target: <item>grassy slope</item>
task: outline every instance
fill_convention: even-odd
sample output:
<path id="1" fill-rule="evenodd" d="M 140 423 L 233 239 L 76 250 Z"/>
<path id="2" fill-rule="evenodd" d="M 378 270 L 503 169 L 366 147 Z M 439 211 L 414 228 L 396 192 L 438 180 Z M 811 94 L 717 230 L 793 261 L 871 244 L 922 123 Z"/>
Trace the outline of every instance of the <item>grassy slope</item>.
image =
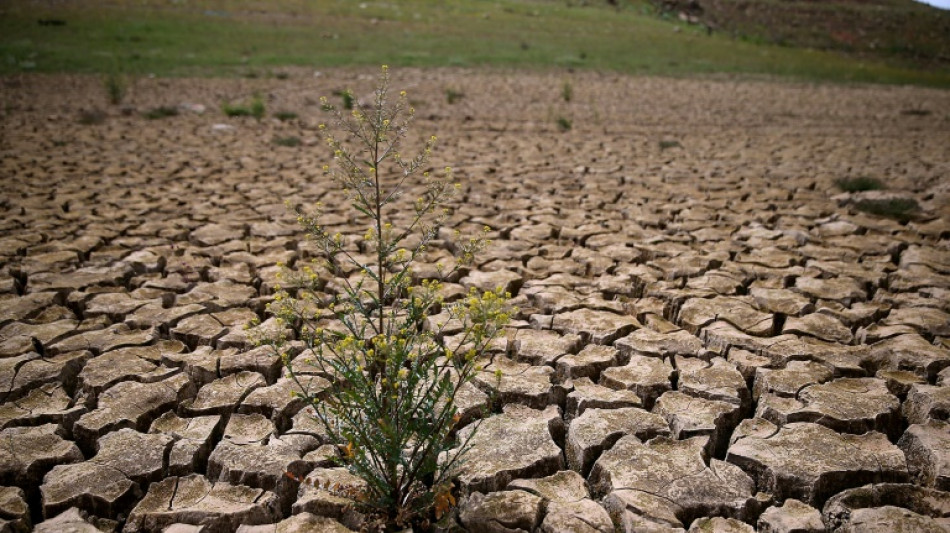
<path id="1" fill-rule="evenodd" d="M 571 7 L 565 2 L 537 0 L 415 0 L 354 2 L 350 0 L 220 0 L 203 2 L 200 9 L 192 2 L 163 0 L 96 2 L 82 0 L 51 10 L 45 2 L 17 2 L 0 4 L 0 73 L 31 71 L 103 72 L 111 69 L 160 75 L 239 74 L 293 64 L 313 66 L 366 65 L 460 66 L 573 67 L 671 75 L 718 73 L 763 74 L 814 80 L 908 83 L 950 87 L 950 70 L 923 71 L 881 62 L 859 61 L 838 54 L 745 42 L 716 34 L 708 36 L 697 27 L 679 26 L 648 14 L 647 4 L 634 4 L 620 10 L 603 6 Z M 65 20 L 64 26 L 41 26 L 38 19 Z"/>
<path id="2" fill-rule="evenodd" d="M 950 62 L 950 11 L 937 9 L 913 0 L 824 0 L 820 2 L 805 0 L 699 0 L 704 11 L 699 15 L 704 21 L 725 32 L 772 43 L 782 43 L 792 46 L 839 50 L 867 57 L 876 57 L 910 61 L 923 67 L 947 67 Z M 680 5 L 688 6 L 687 0 L 678 0 Z"/>

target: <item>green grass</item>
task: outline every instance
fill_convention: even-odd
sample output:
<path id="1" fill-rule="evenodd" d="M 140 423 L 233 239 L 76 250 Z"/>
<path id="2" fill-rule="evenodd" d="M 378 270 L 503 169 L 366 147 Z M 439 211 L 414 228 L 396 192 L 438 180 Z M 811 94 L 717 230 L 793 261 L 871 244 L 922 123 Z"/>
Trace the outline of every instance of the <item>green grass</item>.
<path id="1" fill-rule="evenodd" d="M 127 73 L 166 76 L 203 75 L 242 75 L 288 65 L 302 65 L 317 68 L 358 65 L 426 66 L 481 66 L 531 68 L 565 67 L 614 71 L 637 74 L 680 75 L 723 73 L 746 75 L 770 75 L 807 80 L 902 83 L 950 87 L 950 69 L 915 70 L 899 62 L 859 60 L 844 55 L 735 40 L 723 34 L 706 35 L 702 29 L 656 18 L 646 3 L 632 2 L 617 10 L 598 2 L 584 8 L 553 0 L 408 0 L 397 2 L 355 2 L 347 0 L 211 0 L 196 8 L 193 3 L 150 0 L 132 3 L 79 1 L 52 8 L 49 4 L 5 3 L 0 9 L 0 75 L 28 71 L 101 73 L 119 61 Z M 63 26 L 38 25 L 38 18 L 66 20 Z"/>
<path id="2" fill-rule="evenodd" d="M 859 201 L 855 204 L 855 208 L 859 210 L 870 214 L 894 219 L 900 222 L 905 223 L 913 219 L 919 210 L 919 206 L 915 199 L 901 198 L 894 198 L 892 199 L 868 200 Z"/>
<path id="3" fill-rule="evenodd" d="M 165 106 L 159 106 L 146 111 L 143 115 L 146 119 L 153 120 L 176 116 L 179 114 L 177 107 Z"/>
<path id="4" fill-rule="evenodd" d="M 659 143 L 659 147 L 661 151 L 673 148 L 682 148 L 682 145 L 678 141 L 674 140 L 660 140 Z"/>
<path id="5" fill-rule="evenodd" d="M 275 137 L 272 142 L 276 145 L 286 147 L 295 147 L 299 146 L 303 143 L 300 138 L 295 136 L 289 136 L 285 137 Z"/>
<path id="6" fill-rule="evenodd" d="M 298 118 L 298 114 L 296 112 L 288 111 L 278 111 L 273 114 L 274 117 L 283 122 L 294 120 Z"/>
<path id="7" fill-rule="evenodd" d="M 263 100 L 260 95 L 255 95 L 250 104 L 234 104 L 227 102 L 222 105 L 221 109 L 224 114 L 229 117 L 236 117 L 251 116 L 260 121 L 264 117 L 266 110 Z"/>
<path id="8" fill-rule="evenodd" d="M 445 92 L 447 103 L 454 104 L 461 100 L 466 95 L 462 91 L 452 88 L 446 88 Z"/>
<path id="9" fill-rule="evenodd" d="M 835 181 L 835 185 L 844 192 L 857 192 L 877 190 L 883 190 L 885 187 L 882 181 L 875 178 L 869 177 L 857 177 L 853 178 L 840 178 Z"/>

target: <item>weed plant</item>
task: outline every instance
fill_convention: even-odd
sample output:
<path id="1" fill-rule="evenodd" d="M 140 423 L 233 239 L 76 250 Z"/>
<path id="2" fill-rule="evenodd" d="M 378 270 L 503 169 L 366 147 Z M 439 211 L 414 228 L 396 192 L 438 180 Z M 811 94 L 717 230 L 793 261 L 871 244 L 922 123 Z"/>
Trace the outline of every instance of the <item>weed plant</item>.
<path id="1" fill-rule="evenodd" d="M 275 145 L 287 147 L 296 147 L 301 145 L 301 138 L 294 136 L 288 136 L 284 137 L 278 137 L 274 138 L 273 142 Z"/>
<path id="2" fill-rule="evenodd" d="M 147 119 L 152 120 L 176 116 L 180 113 L 176 107 L 166 106 L 158 106 L 147 111 L 142 115 Z"/>
<path id="3" fill-rule="evenodd" d="M 229 117 L 251 116 L 260 121 L 264 116 L 266 112 L 266 107 L 262 98 L 259 94 L 256 94 L 248 105 L 225 103 L 222 106 L 222 112 Z"/>
<path id="4" fill-rule="evenodd" d="M 562 98 L 565 102 L 571 102 L 573 95 L 573 88 L 571 82 L 565 81 L 562 86 L 561 90 L 561 94 Z"/>
<path id="5" fill-rule="evenodd" d="M 388 72 L 384 65 L 370 110 L 334 111 L 331 123 L 320 127 L 333 153 L 334 167 L 324 166 L 324 172 L 347 196 L 356 218 L 366 223 L 366 233 L 357 242 L 322 225 L 320 204 L 312 214 L 296 209 L 297 220 L 320 249 L 320 262 L 286 274 L 268 309 L 285 332 L 258 339 L 276 350 L 331 441 L 340 447 L 340 462 L 367 483 L 364 491 L 343 493 L 367 519 L 367 528 L 388 531 L 410 526 L 424 529 L 455 503 L 451 488 L 474 432 L 460 442 L 455 433 L 461 418 L 455 401 L 461 388 L 482 370 L 479 361 L 509 318 L 506 295 L 500 291 L 471 291 L 464 299 L 443 302 L 439 278 L 413 283 L 412 265 L 423 258 L 450 213 L 446 206 L 456 189 L 449 167 L 438 177 L 426 171 L 436 139 L 432 136 L 416 156 L 405 159 L 399 151 L 415 113 L 403 92 L 393 99 L 390 94 Z M 488 241 L 481 237 L 458 239 L 456 267 L 437 269 L 443 279 L 472 264 Z M 314 369 L 335 382 L 331 388 L 317 392 L 304 387 L 305 369 Z M 432 326 L 428 318 L 442 312 L 461 332 L 447 345 L 445 326 Z M 287 344 L 292 338 L 305 346 L 304 354 L 292 359 Z M 317 272 L 333 277 L 334 295 L 319 296 L 326 282 Z M 419 193 L 413 201 L 402 196 L 411 189 Z"/>
<path id="6" fill-rule="evenodd" d="M 855 208 L 859 210 L 870 214 L 894 219 L 902 223 L 910 222 L 916 216 L 919 210 L 919 205 L 916 200 L 908 198 L 891 198 L 889 199 L 868 199 L 859 201 L 855 204 Z"/>
<path id="7" fill-rule="evenodd" d="M 103 77 L 103 85 L 107 95 L 108 102 L 112 105 L 118 105 L 122 103 L 126 95 L 128 87 L 128 80 L 121 74 L 115 72 L 111 72 Z"/>
<path id="8" fill-rule="evenodd" d="M 556 121 L 559 131 L 566 132 L 572 129 L 573 124 L 571 120 L 563 116 L 558 116 Z"/>
<path id="9" fill-rule="evenodd" d="M 294 120 L 298 118 L 298 114 L 294 112 L 290 111 L 278 111 L 273 114 L 274 117 L 283 122 Z"/>
<path id="10" fill-rule="evenodd" d="M 79 124 L 86 125 L 98 125 L 104 123 L 106 119 L 106 113 L 97 108 L 92 108 L 94 109 L 81 110 L 78 117 Z"/>
<path id="11" fill-rule="evenodd" d="M 463 92 L 452 88 L 447 88 L 445 91 L 446 99 L 448 104 L 453 105 L 459 101 L 465 96 Z"/>
<path id="12" fill-rule="evenodd" d="M 659 143 L 659 147 L 661 151 L 673 148 L 682 148 L 682 145 L 678 141 L 674 140 L 660 140 Z"/>
<path id="13" fill-rule="evenodd" d="M 840 178 L 835 181 L 835 185 L 844 192 L 857 192 L 877 190 L 883 190 L 885 187 L 881 181 L 875 178 L 869 177 L 857 177 L 853 178 Z"/>
<path id="14" fill-rule="evenodd" d="M 343 109 L 348 110 L 352 110 L 354 106 L 355 100 L 353 93 L 349 90 L 345 90 L 341 92 L 342 103 Z"/>

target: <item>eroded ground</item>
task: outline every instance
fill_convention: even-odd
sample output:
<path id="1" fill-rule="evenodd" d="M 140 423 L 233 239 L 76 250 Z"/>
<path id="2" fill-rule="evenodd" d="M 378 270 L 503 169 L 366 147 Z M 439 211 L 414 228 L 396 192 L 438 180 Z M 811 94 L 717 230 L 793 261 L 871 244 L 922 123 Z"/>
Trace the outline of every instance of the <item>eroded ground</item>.
<path id="1" fill-rule="evenodd" d="M 442 139 L 434 166 L 452 165 L 463 185 L 450 222 L 464 234 L 488 225 L 495 243 L 477 268 L 446 285 L 454 295 L 468 286 L 509 288 L 520 311 L 494 362 L 505 377 L 481 379 L 465 398 L 469 423 L 496 386 L 497 412 L 483 423 L 462 478 L 457 524 L 470 531 L 657 531 L 710 528 L 721 531 L 819 531 L 825 528 L 944 531 L 950 526 L 950 117 L 950 92 L 898 87 L 839 87 L 750 82 L 626 78 L 610 75 L 443 71 L 397 71 L 393 86 L 407 89 L 420 112 L 415 131 Z M 278 359 L 250 346 L 244 324 L 264 315 L 281 262 L 298 269 L 314 254 L 283 204 L 325 203 L 329 226 L 356 239 L 365 232 L 321 174 L 329 155 L 318 136 L 318 97 L 350 86 L 361 97 L 373 86 L 372 73 L 291 71 L 289 80 L 139 80 L 127 100 L 131 115 L 107 106 L 100 79 L 44 76 L 2 80 L 0 243 L 0 530 L 62 531 L 66 526 L 155 532 L 177 523 L 182 531 L 271 531 L 282 520 L 286 531 L 344 531 L 360 524 L 335 495 L 296 483 L 285 472 L 345 486 L 354 481 L 327 460 L 332 451 L 291 390 Z M 907 225 L 861 213 L 832 183 L 840 177 L 881 178 L 891 194 L 916 198 L 923 211 Z M 225 118 L 218 109 L 223 100 L 247 99 L 261 90 L 269 111 L 295 111 L 296 120 Z M 157 106 L 206 105 L 151 122 L 139 114 Z M 456 237 L 448 230 L 426 261 L 445 261 Z M 81 125 L 78 113 L 96 107 L 108 110 L 103 124 Z M 301 138 L 302 147 L 275 146 L 274 138 Z M 574 90 L 570 103 L 562 99 L 565 81 Z M 465 93 L 450 106 L 446 89 Z M 558 118 L 570 120 L 573 128 L 560 132 Z"/>

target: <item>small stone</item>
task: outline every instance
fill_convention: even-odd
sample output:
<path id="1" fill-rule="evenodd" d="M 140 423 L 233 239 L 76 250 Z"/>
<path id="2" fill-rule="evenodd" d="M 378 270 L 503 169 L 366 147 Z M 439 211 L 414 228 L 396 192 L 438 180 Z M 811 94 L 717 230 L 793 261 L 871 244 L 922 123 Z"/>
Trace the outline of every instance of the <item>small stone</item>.
<path id="1" fill-rule="evenodd" d="M 74 426 L 74 434 L 78 444 L 88 452 L 94 451 L 99 437 L 107 433 L 123 428 L 131 428 L 141 431 L 146 431 L 151 423 L 159 414 L 175 407 L 181 402 L 194 396 L 194 386 L 185 375 L 179 373 L 165 380 L 152 383 L 122 382 L 108 389 L 100 395 L 97 409 L 83 415 Z"/>
<path id="2" fill-rule="evenodd" d="M 471 449 L 466 456 L 459 478 L 463 494 L 474 492 L 490 492 L 503 489 L 512 479 L 538 477 L 552 474 L 564 468 L 561 449 L 555 441 L 554 434 L 563 435 L 562 421 L 557 407 L 551 406 L 541 411 L 514 404 L 506 405 L 502 414 L 489 417 L 481 423 L 470 442 Z M 459 440 L 465 441 L 473 429 L 467 426 L 459 432 Z"/>
<path id="3" fill-rule="evenodd" d="M 795 279 L 795 290 L 807 296 L 819 299 L 837 301 L 847 305 L 853 302 L 866 301 L 867 293 L 858 281 L 848 277 L 826 278 L 818 278 L 801 276 Z"/>
<path id="4" fill-rule="evenodd" d="M 459 515 L 459 522 L 471 531 L 476 531 L 488 533 L 510 533 L 535 531 L 541 522 L 542 512 L 542 498 L 524 491 L 516 490 L 492 492 L 486 495 L 479 492 L 472 493 L 460 504 Z"/>
<path id="5" fill-rule="evenodd" d="M 923 424 L 913 424 L 905 432 L 897 444 L 903 451 L 907 459 L 907 463 L 910 473 L 919 484 L 945 491 L 950 491 L 950 424 L 945 421 L 931 420 Z"/>
<path id="6" fill-rule="evenodd" d="M 190 316 L 181 320 L 177 324 L 171 331 L 171 338 L 180 341 L 190 347 L 194 348 L 213 345 L 218 339 L 222 337 L 228 332 L 228 328 L 209 313 Z"/>
<path id="7" fill-rule="evenodd" d="M 31 525 L 30 510 L 26 500 L 26 495 L 22 488 L 16 487 L 0 487 L 0 531 L 12 533 L 25 533 L 31 530 Z"/>
<path id="8" fill-rule="evenodd" d="M 778 313 L 789 316 L 801 316 L 814 311 L 814 306 L 809 299 L 799 294 L 787 289 L 774 289 L 758 287 L 752 287 L 750 293 L 756 306 L 766 311 L 773 313 Z"/>
<path id="9" fill-rule="evenodd" d="M 812 505 L 822 504 L 830 495 L 848 488 L 875 481 L 905 481 L 908 477 L 903 453 L 881 433 L 871 432 L 861 435 L 840 434 L 822 425 L 810 423 L 794 423 L 786 425 L 773 435 L 765 437 L 751 436 L 739 439 L 729 447 L 726 459 L 753 475 L 760 490 L 771 492 L 779 501 L 789 498 L 795 498 Z M 821 454 L 802 454 L 801 450 L 821 450 Z"/>
<path id="10" fill-rule="evenodd" d="M 609 449 L 624 435 L 634 435 L 643 442 L 659 435 L 672 435 L 669 427 L 664 419 L 658 414 L 651 413 L 638 408 L 620 408 L 618 409 L 589 409 L 572 421 L 569 427 L 565 449 L 568 465 L 573 470 L 586 477 L 594 463 L 604 450 Z"/>
<path id="11" fill-rule="evenodd" d="M 52 517 L 72 507 L 77 507 L 94 515 L 109 518 L 115 518 L 128 511 L 141 496 L 140 488 L 116 468 L 90 461 L 65 465 L 58 465 L 47 473 L 40 488 L 43 504 L 43 517 Z"/>
<path id="12" fill-rule="evenodd" d="M 599 311 L 586 308 L 558 314 L 553 317 L 551 328 L 563 334 L 575 334 L 596 344 L 609 345 L 619 338 L 640 327 L 639 323 L 635 318 L 604 311 Z"/>
<path id="13" fill-rule="evenodd" d="M 168 411 L 152 423 L 149 432 L 167 435 L 175 439 L 172 449 L 168 456 L 168 475 L 175 476 L 187 475 L 193 472 L 205 470 L 206 462 L 211 450 L 213 442 L 218 440 L 222 431 L 221 423 L 224 417 L 214 415 L 192 418 L 180 418 L 173 411 Z"/>
<path id="14" fill-rule="evenodd" d="M 786 500 L 782 506 L 770 507 L 758 519 L 757 526 L 759 533 L 822 533 L 826 530 L 821 518 L 821 514 L 819 510 L 796 499 L 791 498 Z"/>
<path id="15" fill-rule="evenodd" d="M 670 363 L 658 358 L 636 355 L 632 355 L 627 365 L 609 368 L 602 372 L 601 381 L 602 385 L 618 390 L 631 390 L 640 398 L 645 408 L 651 409 L 656 399 L 664 393 L 672 389 L 672 378 L 674 370 Z"/>
<path id="16" fill-rule="evenodd" d="M 283 431 L 290 427 L 293 416 L 307 405 L 307 400 L 296 393 L 302 393 L 301 386 L 305 388 L 308 395 L 318 398 L 322 396 L 324 391 L 330 387 L 330 382 L 320 376 L 298 376 L 299 383 L 291 378 L 282 378 L 273 385 L 253 390 L 240 404 L 238 412 L 247 414 L 258 413 L 268 417 L 276 426 L 278 430 Z"/>
<path id="17" fill-rule="evenodd" d="M 742 521 L 731 518 L 715 517 L 710 518 L 699 518 L 693 521 L 687 533 L 755 533 L 756 529 Z"/>
<path id="18" fill-rule="evenodd" d="M 930 420 L 939 420 L 946 421 L 950 420 L 950 386 L 934 386 L 922 384 L 912 386 L 902 407 L 902 412 L 909 424 L 923 424 Z"/>
<path id="19" fill-rule="evenodd" d="M 846 526 L 842 527 L 838 531 L 850 531 L 866 533 L 890 533 L 896 531 L 913 531 L 917 533 L 945 533 L 950 523 L 946 519 L 936 520 L 929 516 L 925 516 L 903 508 L 891 506 L 881 506 L 883 507 L 857 509 L 853 511 Z"/>
<path id="20" fill-rule="evenodd" d="M 503 293 L 509 293 L 513 296 L 516 296 L 523 283 L 522 276 L 514 272 L 507 270 L 498 270 L 493 272 L 473 271 L 459 281 L 460 284 L 467 288 L 475 288 L 481 291 L 494 291 L 500 288 Z"/>
<path id="21" fill-rule="evenodd" d="M 893 370 L 906 370 L 914 372 L 931 383 L 935 380 L 938 373 L 944 369 L 950 367 L 950 350 L 931 344 L 918 334 L 901 335 L 878 342 L 870 347 L 869 362 L 873 364 L 875 368 Z"/>
<path id="22" fill-rule="evenodd" d="M 950 524 L 950 493 L 910 484 L 896 483 L 878 483 L 843 491 L 830 498 L 823 508 L 822 515 L 823 522 L 829 530 L 836 531 L 888 533 L 897 531 L 930 532 L 945 532 Z"/>
<path id="23" fill-rule="evenodd" d="M 88 361 L 82 369 L 78 376 L 79 386 L 89 399 L 95 401 L 103 391 L 122 381 L 134 381 L 146 383 L 162 380 L 177 372 L 176 368 L 162 367 L 138 355 L 141 348 L 127 348 L 107 352 Z"/>
<path id="24" fill-rule="evenodd" d="M 644 328 L 637 330 L 630 334 L 615 341 L 614 345 L 626 359 L 635 354 L 652 356 L 661 358 L 675 355 L 688 356 L 696 356 L 702 348 L 702 343 L 698 338 L 683 330 L 679 330 L 663 333 Z"/>
<path id="25" fill-rule="evenodd" d="M 889 391 L 896 396 L 903 399 L 914 384 L 926 384 L 926 380 L 912 372 L 901 370 L 879 370 L 874 376 L 884 380 Z"/>
<path id="26" fill-rule="evenodd" d="M 141 487 L 146 488 L 149 483 L 158 481 L 163 477 L 166 467 L 165 458 L 173 442 L 173 438 L 165 435 L 140 433 L 130 428 L 126 428 L 100 437 L 98 445 L 98 452 L 91 461 L 117 470 Z"/>
<path id="27" fill-rule="evenodd" d="M 209 479 L 229 482 L 234 485 L 244 485 L 265 490 L 274 493 L 278 498 L 282 512 L 289 513 L 300 482 L 291 478 L 289 474 L 302 479 L 310 470 L 308 463 L 302 460 L 300 455 L 280 451 L 274 447 L 255 444 L 239 445 L 230 440 L 224 440 L 217 445 L 209 457 L 207 471 Z"/>
<path id="28" fill-rule="evenodd" d="M 840 432 L 860 434 L 870 431 L 878 431 L 896 439 L 900 429 L 900 400 L 891 394 L 882 380 L 871 378 L 843 378 L 821 384 L 811 385 L 803 389 L 798 395 L 798 399 L 803 405 L 788 415 L 788 422 L 816 422 Z"/>
<path id="29" fill-rule="evenodd" d="M 788 317 L 782 330 L 782 334 L 790 334 L 805 335 L 817 338 L 821 340 L 843 344 L 848 344 L 852 342 L 853 336 L 850 329 L 833 317 L 822 313 L 813 313 L 798 317 Z"/>
<path id="30" fill-rule="evenodd" d="M 553 382 L 555 370 L 547 366 L 536 366 L 516 362 L 504 356 L 497 356 L 489 363 L 485 364 L 484 371 L 474 377 L 473 384 L 483 391 L 493 395 L 495 401 L 502 405 L 515 404 L 522 404 L 535 409 L 543 409 L 549 405 L 561 403 L 565 394 L 563 388 Z M 496 371 L 501 371 L 500 379 Z"/>
<path id="31" fill-rule="evenodd" d="M 60 354 L 79 351 L 89 351 L 95 354 L 99 354 L 124 347 L 141 346 L 151 344 L 159 339 L 159 333 L 155 328 L 133 329 L 125 324 L 116 324 L 100 330 L 94 330 L 76 334 L 49 346 L 48 353 L 53 354 Z"/>
<path id="32" fill-rule="evenodd" d="M 707 439 L 694 437 L 686 440 L 674 440 L 667 437 L 658 437 L 642 444 L 635 436 L 629 435 L 620 440 L 596 461 L 589 478 L 594 494 L 606 495 L 612 502 L 604 501 L 613 517 L 624 515 L 624 510 L 634 506 L 644 518 L 677 527 L 684 527 L 679 518 L 716 514 L 749 521 L 755 516 L 759 505 L 755 497 L 755 484 L 751 478 L 734 465 L 713 459 L 707 465 L 703 457 Z M 642 506 L 635 504 L 638 499 Z"/>
<path id="33" fill-rule="evenodd" d="M 353 533 L 353 531 L 333 519 L 305 512 L 296 514 L 276 524 L 260 525 L 241 525 L 235 533 Z M 167 529 L 164 533 L 169 533 Z"/>
<path id="34" fill-rule="evenodd" d="M 736 405 L 724 402 L 692 397 L 677 391 L 668 391 L 657 400 L 653 412 L 663 417 L 668 423 L 675 438 L 684 439 L 696 436 L 710 436 L 707 454 L 722 457 L 728 444 L 729 436 L 740 421 L 742 413 Z"/>
<path id="35" fill-rule="evenodd" d="M 0 429 L 17 426 L 36 426 L 50 423 L 62 426 L 67 432 L 71 431 L 75 421 L 87 411 L 83 405 L 76 405 L 60 384 L 50 383 L 34 389 L 24 397 L 15 401 L 0 404 Z"/>
<path id="36" fill-rule="evenodd" d="M 710 400 L 728 402 L 745 409 L 750 405 L 751 401 L 749 390 L 743 377 L 732 363 L 720 357 L 713 358 L 708 363 L 700 359 L 676 357 L 676 365 L 679 370 L 678 390 L 689 395 Z"/>
<path id="37" fill-rule="evenodd" d="M 773 334 L 775 327 L 773 315 L 756 310 L 753 306 L 742 297 L 730 297 L 719 296 L 712 298 L 692 298 L 685 302 L 679 310 L 675 321 L 690 333 L 697 335 L 702 328 L 711 324 L 716 321 L 724 321 L 734 326 L 743 332 L 753 336 L 767 336 Z"/>
<path id="38" fill-rule="evenodd" d="M 587 346 L 576 354 L 565 355 L 556 361 L 558 377 L 562 380 L 586 377 L 596 381 L 603 370 L 617 364 L 619 356 L 618 350 L 612 347 L 592 344 Z"/>
<path id="39" fill-rule="evenodd" d="M 262 490 L 223 482 L 212 483 L 202 476 L 196 474 L 185 477 L 170 477 L 151 485 L 147 494 L 132 511 L 123 530 L 128 533 L 139 533 L 159 531 L 174 523 L 186 523 L 205 526 L 210 531 L 233 531 L 242 525 L 270 524 L 278 521 L 280 516 L 276 494 Z"/>
<path id="40" fill-rule="evenodd" d="M 628 407 L 642 407 L 641 399 L 632 391 L 626 390 L 617 390 L 595 384 L 588 378 L 581 378 L 573 381 L 574 390 L 567 395 L 566 412 L 566 419 L 569 420 L 581 415 L 588 409 L 592 408 L 607 409 L 612 409 Z"/>
<path id="41" fill-rule="evenodd" d="M 86 513 L 75 507 L 71 507 L 54 517 L 41 522 L 33 529 L 34 533 L 102 533 L 102 530 L 93 524 L 94 520 L 90 520 Z"/>
<path id="42" fill-rule="evenodd" d="M 17 486 L 27 490 L 33 490 L 40 485 L 45 474 L 56 465 L 75 463 L 83 460 L 83 455 L 75 444 L 65 440 L 57 433 L 58 427 L 52 423 L 35 427 L 13 427 L 0 431 L 0 442 L 5 443 L 0 449 L 0 484 L 8 486 Z"/>
<path id="43" fill-rule="evenodd" d="M 292 513 L 296 515 L 305 512 L 320 516 L 325 516 L 339 521 L 351 529 L 360 529 L 363 518 L 353 511 L 353 499 L 342 496 L 346 494 L 356 495 L 366 489 L 366 482 L 353 474 L 343 467 L 335 468 L 319 468 L 311 472 L 300 485 L 296 501 L 293 505 Z M 334 491 L 327 490 L 328 487 L 334 487 Z"/>
<path id="44" fill-rule="evenodd" d="M 561 335 L 555 332 L 546 330 L 522 329 L 516 331 L 514 339 L 510 344 L 513 355 L 516 359 L 534 365 L 553 365 L 561 357 L 570 353 L 575 353 L 581 348 L 582 344 L 580 336 L 573 334 Z"/>
<path id="45" fill-rule="evenodd" d="M 785 368 L 776 370 L 764 368 L 759 368 L 756 375 L 752 393 L 754 397 L 758 398 L 767 393 L 785 397 L 795 397 L 801 389 L 809 385 L 826 382 L 833 377 L 832 371 L 826 366 L 809 361 L 790 361 Z"/>
<path id="46" fill-rule="evenodd" d="M 575 532 L 580 533 L 613 533 L 614 529 L 609 516 L 605 509 L 590 499 L 584 479 L 574 471 L 562 471 L 544 478 L 515 480 L 509 484 L 509 490 L 519 489 L 541 497 L 544 501 L 544 518 L 540 528 L 541 533 Z"/>
<path id="47" fill-rule="evenodd" d="M 260 373 L 246 371 L 227 376 L 204 385 L 198 392 L 193 403 L 184 409 L 189 415 L 196 416 L 215 414 L 228 414 L 234 411 L 244 398 L 256 389 L 266 386 L 266 381 Z"/>

